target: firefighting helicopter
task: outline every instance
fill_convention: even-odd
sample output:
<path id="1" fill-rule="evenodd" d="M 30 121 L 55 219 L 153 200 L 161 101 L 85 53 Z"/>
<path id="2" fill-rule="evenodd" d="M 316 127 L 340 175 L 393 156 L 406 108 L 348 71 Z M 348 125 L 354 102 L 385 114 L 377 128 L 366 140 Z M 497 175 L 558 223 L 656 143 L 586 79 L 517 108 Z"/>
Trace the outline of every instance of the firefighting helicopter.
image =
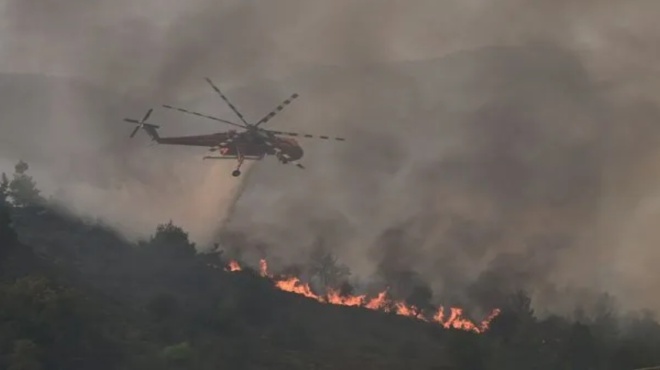
<path id="1" fill-rule="evenodd" d="M 235 159 L 238 163 L 236 169 L 232 172 L 232 176 L 237 177 L 241 175 L 241 167 L 245 160 L 261 160 L 267 155 L 273 155 L 283 164 L 292 163 L 301 169 L 305 167 L 298 161 L 303 157 L 303 150 L 295 139 L 279 137 L 283 136 L 316 138 L 312 135 L 264 129 L 260 125 L 267 122 L 299 96 L 296 92 L 260 120 L 252 124 L 248 123 L 239 111 L 209 78 L 204 78 L 208 83 L 243 123 L 238 123 L 194 111 L 168 105 L 163 105 L 166 109 L 171 109 L 224 123 L 242 129 L 240 132 L 233 130 L 202 135 L 169 137 L 161 137 L 157 130 L 160 126 L 146 122 L 154 108 L 149 109 L 141 121 L 125 117 L 124 121 L 137 124 L 129 137 L 133 138 L 139 129 L 143 129 L 156 143 L 161 144 L 209 147 L 211 152 L 217 152 L 216 156 L 206 156 L 202 159 Z M 317 138 L 328 140 L 346 141 L 344 138 L 323 136 L 319 135 Z"/>

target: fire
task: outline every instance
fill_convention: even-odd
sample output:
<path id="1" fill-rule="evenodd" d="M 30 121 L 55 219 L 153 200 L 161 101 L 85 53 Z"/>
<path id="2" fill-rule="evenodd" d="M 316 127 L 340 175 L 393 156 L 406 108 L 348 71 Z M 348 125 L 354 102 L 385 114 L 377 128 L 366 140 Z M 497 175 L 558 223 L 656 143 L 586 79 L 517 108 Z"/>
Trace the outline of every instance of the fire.
<path id="1" fill-rule="evenodd" d="M 261 276 L 271 279 L 280 290 L 297 294 L 327 304 L 362 307 L 368 309 L 394 313 L 402 316 L 413 317 L 417 319 L 442 325 L 445 328 L 449 328 L 482 333 L 488 330 L 491 321 L 500 313 L 500 309 L 495 309 L 483 320 L 479 324 L 465 318 L 461 308 L 451 307 L 445 318 L 445 307 L 439 307 L 432 317 L 428 318 L 421 315 L 418 308 L 403 302 L 390 300 L 387 296 L 387 290 L 379 293 L 376 297 L 368 298 L 364 295 L 348 296 L 341 295 L 339 291 L 330 290 L 324 295 L 315 294 L 308 284 L 301 281 L 296 277 L 276 277 L 268 273 L 267 262 L 262 259 L 259 264 Z M 232 272 L 241 271 L 240 265 L 235 261 L 231 261 L 225 270 Z"/>
<path id="2" fill-rule="evenodd" d="M 229 266 L 224 270 L 232 272 L 241 271 L 241 268 L 239 264 L 235 261 L 230 261 Z"/>

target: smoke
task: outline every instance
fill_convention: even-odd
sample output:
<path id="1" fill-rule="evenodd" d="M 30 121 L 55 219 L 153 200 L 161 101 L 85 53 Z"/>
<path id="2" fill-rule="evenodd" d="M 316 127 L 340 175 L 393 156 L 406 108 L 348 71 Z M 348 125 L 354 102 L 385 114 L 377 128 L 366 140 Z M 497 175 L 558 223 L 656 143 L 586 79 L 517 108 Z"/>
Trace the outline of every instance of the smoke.
<path id="1" fill-rule="evenodd" d="M 629 25 L 608 25 L 613 14 L 597 7 L 564 5 L 541 10 L 518 8 L 516 13 L 525 21 L 505 27 L 492 16 L 504 22 L 506 11 L 474 13 L 467 33 L 446 32 L 468 40 L 464 49 L 441 44 L 431 50 L 445 56 L 414 61 L 398 54 L 397 37 L 377 39 L 390 47 L 387 62 L 375 62 L 382 55 L 351 61 L 352 65 L 320 68 L 280 82 L 306 92 L 290 114 L 295 117 L 287 128 L 349 137 L 347 143 L 307 143 L 308 170 L 301 176 L 276 166 L 258 168 L 231 220 L 235 228 L 272 245 L 271 253 L 302 261 L 318 236 L 335 239 L 336 251 L 359 276 L 385 276 L 411 269 L 423 275 L 438 295 L 453 301 L 485 301 L 499 293 L 525 287 L 549 310 L 564 310 L 586 298 L 585 289 L 592 293 L 609 290 L 629 308 L 660 307 L 647 293 L 659 279 L 652 262 L 656 257 L 653 227 L 645 228 L 636 216 L 644 207 L 649 220 L 656 211 L 648 203 L 656 196 L 653 165 L 657 151 L 657 85 L 639 79 L 640 60 L 647 57 L 628 45 L 621 46 L 629 55 L 620 55 L 617 37 L 646 45 L 654 37 L 644 17 L 625 8 L 618 11 L 637 20 Z M 396 29 L 406 10 L 384 23 Z"/>
<path id="2" fill-rule="evenodd" d="M 173 59 L 190 60 L 182 49 L 184 41 L 169 46 L 159 34 L 178 9 L 169 9 L 169 14 L 156 12 L 152 21 L 139 12 L 155 9 L 155 2 L 150 7 L 137 9 L 131 3 L 90 5 L 86 3 L 70 2 L 51 9 L 48 3 L 38 2 L 8 2 L 3 5 L 6 30 L 2 38 L 4 74 L 0 75 L 3 123 L 0 136 L 0 156 L 5 164 L 3 170 L 11 171 L 10 163 L 22 159 L 28 161 L 43 191 L 81 215 L 98 219 L 116 228 L 131 238 L 144 238 L 154 231 L 156 224 L 172 220 L 185 228 L 202 249 L 209 245 L 215 232 L 226 216 L 227 206 L 234 200 L 240 182 L 226 176 L 235 164 L 202 162 L 203 149 L 147 147 L 148 140 L 142 132 L 133 140 L 127 139 L 132 126 L 122 121 L 124 117 L 141 118 L 148 108 L 167 103 L 214 111 L 219 101 L 201 78 L 214 72 L 203 69 L 191 72 L 188 65 L 172 68 Z M 161 135 L 181 135 L 218 130 L 218 126 L 156 109 L 151 120 L 162 125 Z M 196 82 L 190 90 L 176 83 L 172 77 L 181 81 Z"/>
<path id="3" fill-rule="evenodd" d="M 657 60 L 660 33 L 654 18 L 660 6 L 653 2 L 476 0 L 459 2 L 372 0 L 359 1 L 191 1 L 165 5 L 155 1 L 59 2 L 57 8 L 36 0 L 4 1 L 1 67 L 7 72 L 65 76 L 88 87 L 33 89 L 22 97 L 15 91 L 25 84 L 17 81 L 9 92 L 3 87 L 3 118 L 0 158 L 27 158 L 49 185 L 64 192 L 60 198 L 81 213 L 101 217 L 133 235 L 152 231 L 153 224 L 171 218 L 207 241 L 231 207 L 233 212 L 227 227 L 271 246 L 271 253 L 292 262 L 305 256 L 318 236 L 331 239 L 338 255 L 359 276 L 381 276 L 383 268 L 416 271 L 429 281 L 437 295 L 458 300 L 483 300 L 487 292 L 524 286 L 541 298 L 551 286 L 608 290 L 630 307 L 660 308 L 660 302 L 649 293 L 660 278 L 652 263 L 656 257 L 657 179 L 658 95 Z M 273 128 L 348 137 L 347 143 L 303 142 L 305 171 L 270 160 L 255 165 L 244 185 L 227 176 L 232 165 L 199 162 L 200 152 L 189 148 L 142 147 L 147 140 L 125 140 L 129 129 L 120 118 L 141 115 L 151 104 L 172 103 L 232 117 L 202 80 L 205 75 L 214 78 L 251 120 L 255 120 L 296 90 L 302 97 L 267 124 Z M 154 118 L 168 134 L 203 132 L 216 126 L 157 110 Z M 232 206 L 240 185 L 244 196 Z"/>

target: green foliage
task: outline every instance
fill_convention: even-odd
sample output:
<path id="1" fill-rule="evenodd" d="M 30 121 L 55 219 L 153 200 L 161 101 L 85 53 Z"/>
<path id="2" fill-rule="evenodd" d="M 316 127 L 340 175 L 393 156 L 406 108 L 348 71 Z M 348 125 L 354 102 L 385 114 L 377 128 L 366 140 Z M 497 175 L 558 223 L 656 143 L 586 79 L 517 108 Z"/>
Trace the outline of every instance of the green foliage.
<path id="1" fill-rule="evenodd" d="M 520 337 L 521 332 L 525 330 L 535 321 L 533 309 L 531 307 L 531 299 L 523 291 L 518 291 L 508 297 L 500 315 L 493 320 L 490 326 L 489 335 L 497 337 L 501 339 L 505 342 L 512 342 L 516 337 Z"/>
<path id="2" fill-rule="evenodd" d="M 597 369 L 598 361 L 598 355 L 595 340 L 592 335 L 590 328 L 582 323 L 575 323 L 572 327 L 565 342 L 563 352 L 563 357 L 567 359 L 568 368 L 572 370 L 590 370 Z"/>
<path id="3" fill-rule="evenodd" d="M 169 258 L 184 258 L 184 259 L 192 257 L 196 254 L 195 244 L 190 242 L 188 234 L 181 228 L 173 224 L 171 220 L 166 224 L 161 224 L 157 226 L 156 232 L 145 246 L 146 246 L 147 250 Z"/>
<path id="4" fill-rule="evenodd" d="M 76 362 L 83 365 L 103 359 L 105 364 L 96 368 L 109 369 L 119 359 L 108 341 L 104 339 L 96 324 L 96 318 L 82 296 L 72 289 L 63 287 L 43 277 L 32 276 L 19 279 L 13 283 L 0 285 L 0 323 L 7 323 L 0 332 L 3 356 L 7 365 L 16 369 L 23 368 L 37 368 L 41 364 L 50 364 L 65 367 L 74 368 Z M 9 343 L 13 343 L 13 348 L 9 348 Z M 108 354 L 115 358 L 107 358 Z M 75 352 L 77 356 L 71 356 Z"/>
<path id="5" fill-rule="evenodd" d="M 293 350 L 308 350 L 313 349 L 315 344 L 314 338 L 309 331 L 310 330 L 301 324 L 301 323 L 294 320 L 287 320 L 286 322 L 276 325 L 273 335 L 276 346 L 286 349 Z"/>
<path id="6" fill-rule="evenodd" d="M 11 210 L 10 205 L 6 202 L 0 200 L 0 250 L 1 250 L 16 242 L 16 234 L 12 226 Z"/>
<path id="7" fill-rule="evenodd" d="M 183 342 L 178 344 L 165 347 L 161 352 L 161 356 L 163 357 L 170 368 L 192 368 L 191 366 L 193 365 L 195 354 L 194 350 L 188 342 Z"/>
<path id="8" fill-rule="evenodd" d="M 13 353 L 10 356 L 8 370 L 41 370 L 43 367 L 41 359 L 41 352 L 38 346 L 31 340 L 22 339 L 15 342 Z"/>
<path id="9" fill-rule="evenodd" d="M 10 183 L 6 174 L 3 172 L 0 177 L 0 204 L 1 204 L 8 201 L 9 191 L 9 185 Z"/>
<path id="10" fill-rule="evenodd" d="M 157 321 L 161 321 L 172 318 L 176 314 L 179 309 L 179 303 L 175 296 L 170 294 L 164 293 L 153 297 L 148 303 L 146 308 L 151 317 Z"/>
<path id="11" fill-rule="evenodd" d="M 8 183 L 8 193 L 14 205 L 18 207 L 24 207 L 29 206 L 42 205 L 44 201 L 34 179 L 27 173 L 29 166 L 25 161 L 19 161 L 15 166 L 15 171 L 13 175 L 13 179 Z"/>
<path id="12" fill-rule="evenodd" d="M 0 198 L 0 276 L 2 276 L 8 262 L 8 258 L 15 252 L 18 242 L 17 235 L 12 225 L 11 211 L 10 204 Z"/>
<path id="13" fill-rule="evenodd" d="M 456 332 L 448 338 L 448 345 L 450 356 L 456 368 L 463 370 L 482 370 L 486 368 L 485 364 L 486 356 L 482 339 L 478 335 L 468 332 Z"/>
<path id="14" fill-rule="evenodd" d="M 271 282 L 250 269 L 230 274 L 221 268 L 225 257 L 216 251 L 199 255 L 185 231 L 171 222 L 158 226 L 152 238 L 136 247 L 103 228 L 52 212 L 43 213 L 0 201 L 0 246 L 18 245 L 17 232 L 30 250 L 38 250 L 47 269 L 15 260 L 11 263 L 23 264 L 29 275 L 18 279 L 0 277 L 0 370 L 66 370 L 258 369 L 428 369 L 483 370 L 520 369 L 555 370 L 610 370 L 631 369 L 660 364 L 660 326 L 650 314 L 621 320 L 610 297 L 604 296 L 582 322 L 559 316 L 538 319 L 529 296 L 521 291 L 503 299 L 502 312 L 491 324 L 491 330 L 482 335 L 433 326 L 417 320 L 379 314 L 353 307 L 334 307 L 276 290 Z M 349 272 L 331 253 L 318 245 L 311 257 L 311 273 L 328 287 L 339 287 L 342 294 L 353 294 L 353 288 L 346 282 Z M 430 288 L 409 271 L 396 275 L 402 297 L 422 310 L 429 307 L 432 297 Z M 14 201 L 10 181 L 0 181 L 0 185 Z M 27 164 L 16 167 L 17 175 L 26 175 Z M 298 274 L 306 270 L 301 266 L 289 272 Z"/>

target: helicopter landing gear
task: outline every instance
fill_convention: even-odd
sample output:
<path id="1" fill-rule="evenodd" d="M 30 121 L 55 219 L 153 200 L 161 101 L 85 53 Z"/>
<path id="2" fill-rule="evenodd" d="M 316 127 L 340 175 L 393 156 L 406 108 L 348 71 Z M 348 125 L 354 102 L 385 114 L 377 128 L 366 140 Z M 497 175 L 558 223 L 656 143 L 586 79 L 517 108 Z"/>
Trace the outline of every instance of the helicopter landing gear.
<path id="1" fill-rule="evenodd" d="M 278 160 L 283 164 L 287 164 L 288 163 L 288 159 L 287 159 L 280 153 L 278 153 L 277 156 Z"/>
<path id="2" fill-rule="evenodd" d="M 237 148 L 238 161 L 238 165 L 236 169 L 232 172 L 232 176 L 236 177 L 240 176 L 241 172 L 240 169 L 245 159 L 245 158 L 240 151 L 240 150 L 241 149 Z"/>

